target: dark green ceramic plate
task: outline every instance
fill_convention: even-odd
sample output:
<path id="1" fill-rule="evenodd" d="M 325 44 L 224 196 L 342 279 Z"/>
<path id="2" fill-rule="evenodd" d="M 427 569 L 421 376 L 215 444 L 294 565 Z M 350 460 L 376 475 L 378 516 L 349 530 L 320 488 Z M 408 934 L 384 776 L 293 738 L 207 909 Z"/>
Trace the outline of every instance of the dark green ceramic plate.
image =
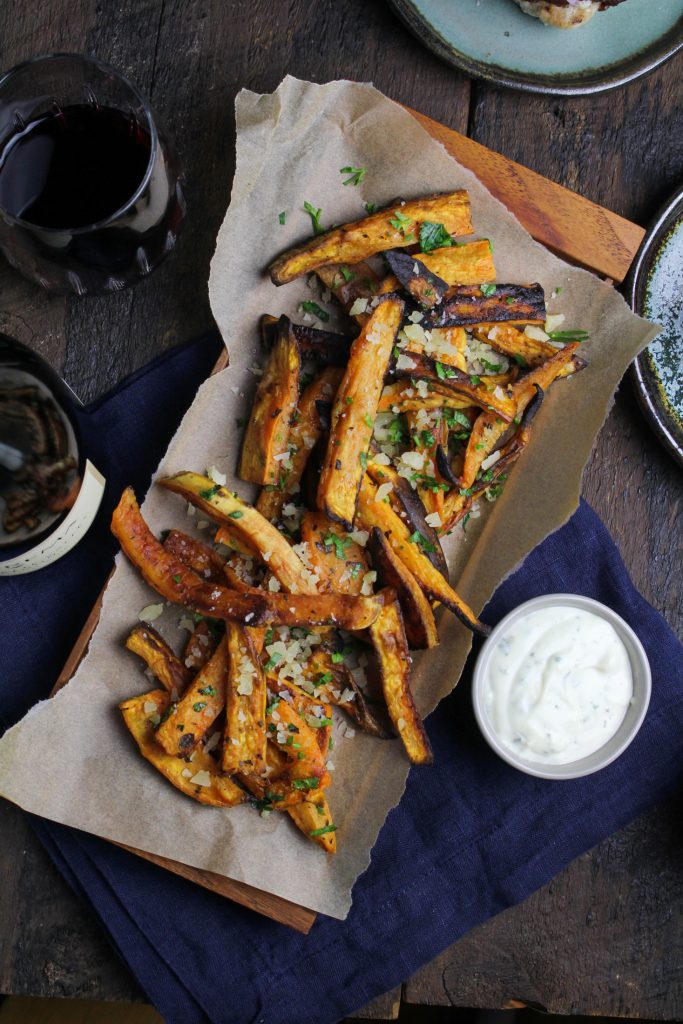
<path id="1" fill-rule="evenodd" d="M 636 391 L 644 413 L 662 442 L 683 467 L 683 188 L 681 188 L 661 212 L 646 235 L 629 277 L 630 302 L 635 312 L 662 326 L 663 331 L 634 362 L 633 368 Z"/>
<path id="2" fill-rule="evenodd" d="M 644 75 L 683 48 L 683 0 L 627 0 L 619 6 L 599 13 L 580 28 L 568 30 L 549 27 L 522 12 L 512 0 L 388 0 L 418 39 L 445 61 L 468 74 L 510 87 L 533 92 L 582 95 L 611 89 Z"/>

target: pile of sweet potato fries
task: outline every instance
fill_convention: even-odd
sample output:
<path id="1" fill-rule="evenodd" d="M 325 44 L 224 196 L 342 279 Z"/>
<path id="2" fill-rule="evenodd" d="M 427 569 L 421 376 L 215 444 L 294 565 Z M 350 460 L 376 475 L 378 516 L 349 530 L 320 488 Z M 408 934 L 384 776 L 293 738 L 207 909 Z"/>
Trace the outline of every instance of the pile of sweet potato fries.
<path id="1" fill-rule="evenodd" d="M 162 598 L 186 609 L 193 615 L 193 631 L 180 658 L 148 623 L 133 628 L 126 645 L 143 659 L 162 687 L 122 703 L 123 716 L 143 755 L 179 789 L 203 803 L 226 807 L 250 801 L 263 812 L 285 811 L 302 832 L 331 853 L 336 849 L 335 827 L 327 800 L 334 706 L 344 711 L 353 726 L 383 738 L 397 733 L 412 764 L 430 764 L 432 751 L 410 690 L 410 650 L 434 647 L 439 641 L 433 610 L 441 604 L 475 632 L 488 631 L 451 585 L 439 538 L 476 513 L 479 497 L 496 498 L 511 467 L 529 442 L 531 423 L 550 384 L 585 367 L 576 351 L 585 336 L 581 331 L 553 332 L 541 286 L 498 284 L 489 241 L 454 241 L 473 232 L 468 194 L 462 191 L 404 202 L 314 237 L 280 256 L 270 267 L 272 281 L 279 286 L 305 274 L 316 274 L 328 302 L 334 295 L 354 329 L 337 334 L 311 324 L 263 316 L 261 330 L 266 359 L 244 435 L 238 475 L 262 487 L 254 507 L 211 476 L 185 471 L 156 482 L 179 495 L 218 528 L 211 546 L 175 529 L 157 541 L 144 521 L 131 488 L 124 491 L 111 526 L 127 555 Z M 329 318 L 317 303 L 304 303 L 324 320 Z M 381 269 L 368 261 L 381 254 Z"/>

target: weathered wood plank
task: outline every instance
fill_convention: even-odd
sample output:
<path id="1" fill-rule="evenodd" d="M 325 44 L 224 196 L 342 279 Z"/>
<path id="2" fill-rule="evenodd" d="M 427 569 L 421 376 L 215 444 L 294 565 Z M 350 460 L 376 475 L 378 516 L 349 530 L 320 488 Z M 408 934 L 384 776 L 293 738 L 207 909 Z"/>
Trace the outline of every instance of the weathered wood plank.
<path id="1" fill-rule="evenodd" d="M 521 905 L 503 913 L 472 932 L 415 975 L 404 988 L 407 1003 L 499 1009 L 519 1003 L 543 1008 L 552 1013 L 635 1018 L 668 1019 L 679 1014 L 683 1003 L 680 909 L 683 899 L 683 875 L 681 871 L 681 832 L 677 804 L 672 802 L 652 810 L 586 854 Z"/>

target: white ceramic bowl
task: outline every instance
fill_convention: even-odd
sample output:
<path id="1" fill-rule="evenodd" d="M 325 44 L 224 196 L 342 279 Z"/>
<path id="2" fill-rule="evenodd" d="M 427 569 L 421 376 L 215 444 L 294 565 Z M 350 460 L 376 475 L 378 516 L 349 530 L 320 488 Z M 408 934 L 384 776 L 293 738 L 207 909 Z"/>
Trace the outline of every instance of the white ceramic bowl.
<path id="1" fill-rule="evenodd" d="M 472 694 L 475 714 L 480 728 L 489 745 L 506 762 L 525 773 L 545 779 L 565 780 L 589 775 L 607 766 L 623 753 L 638 732 L 648 708 L 651 692 L 651 673 L 646 653 L 635 633 L 623 619 L 608 607 L 592 599 L 572 594 L 552 594 L 533 599 L 519 606 L 499 622 L 483 645 L 474 668 Z M 633 679 L 633 696 L 623 721 L 612 738 L 592 754 L 566 764 L 547 764 L 520 757 L 500 742 L 487 713 L 484 698 L 484 688 L 489 659 L 502 634 L 515 622 L 533 611 L 552 606 L 575 607 L 600 616 L 612 625 L 624 644 L 630 661 Z"/>

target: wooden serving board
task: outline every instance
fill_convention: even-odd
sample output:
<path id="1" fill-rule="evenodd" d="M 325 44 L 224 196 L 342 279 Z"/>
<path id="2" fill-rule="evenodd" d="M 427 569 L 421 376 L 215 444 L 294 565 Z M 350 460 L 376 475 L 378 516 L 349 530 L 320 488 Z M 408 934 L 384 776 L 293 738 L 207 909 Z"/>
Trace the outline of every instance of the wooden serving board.
<path id="1" fill-rule="evenodd" d="M 642 228 L 569 190 L 421 114 L 410 110 L 423 127 L 459 162 L 474 172 L 482 183 L 511 210 L 534 238 L 562 257 L 616 283 L 624 279 L 645 234 Z M 149 861 L 270 918 L 307 934 L 317 915 L 311 910 L 238 881 L 124 846 L 128 850 Z M 54 688 L 53 693 L 65 685 L 72 677 L 85 654 L 90 640 L 99 620 L 103 591 L 87 620 Z M 214 374 L 228 365 L 228 354 L 223 352 L 213 370 Z"/>

